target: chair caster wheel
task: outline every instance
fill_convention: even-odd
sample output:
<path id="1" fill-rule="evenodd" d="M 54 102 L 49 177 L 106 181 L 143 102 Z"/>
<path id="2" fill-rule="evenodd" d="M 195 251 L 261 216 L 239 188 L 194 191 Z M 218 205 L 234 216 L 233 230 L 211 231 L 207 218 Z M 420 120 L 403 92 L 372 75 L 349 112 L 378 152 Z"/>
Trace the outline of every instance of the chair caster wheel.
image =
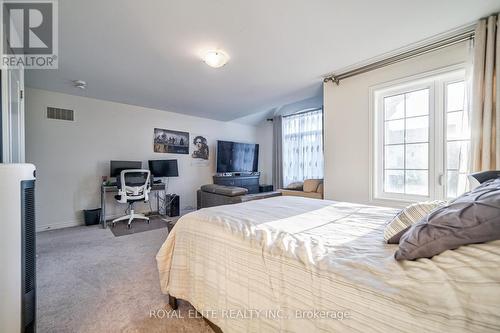
<path id="1" fill-rule="evenodd" d="M 150 224 L 150 220 L 147 220 L 147 224 Z"/>

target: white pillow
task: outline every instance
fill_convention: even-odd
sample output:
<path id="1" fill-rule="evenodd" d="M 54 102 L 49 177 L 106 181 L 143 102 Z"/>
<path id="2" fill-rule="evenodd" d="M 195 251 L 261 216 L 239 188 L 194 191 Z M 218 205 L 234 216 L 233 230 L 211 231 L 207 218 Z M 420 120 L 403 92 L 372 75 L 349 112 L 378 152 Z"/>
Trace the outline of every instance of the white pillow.
<path id="1" fill-rule="evenodd" d="M 412 204 L 406 207 L 393 218 L 386 226 L 384 232 L 384 241 L 390 244 L 398 244 L 401 237 L 410 227 L 412 225 L 419 221 L 435 209 L 446 204 L 445 201 L 436 200 L 436 201 L 421 202 Z"/>

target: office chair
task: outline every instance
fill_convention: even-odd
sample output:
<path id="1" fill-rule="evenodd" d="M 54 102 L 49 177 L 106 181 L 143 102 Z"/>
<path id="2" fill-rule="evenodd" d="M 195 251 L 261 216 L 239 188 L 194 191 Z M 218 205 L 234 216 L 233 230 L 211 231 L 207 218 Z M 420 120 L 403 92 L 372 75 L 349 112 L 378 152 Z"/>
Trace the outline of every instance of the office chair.
<path id="1" fill-rule="evenodd" d="M 149 218 L 142 214 L 134 212 L 134 203 L 140 201 L 148 202 L 149 197 L 149 193 L 151 189 L 150 184 L 150 170 L 134 169 L 120 171 L 120 180 L 117 184 L 118 188 L 118 194 L 114 198 L 120 203 L 127 203 L 130 214 L 116 219 L 112 221 L 112 225 L 114 228 L 115 223 L 121 221 L 128 220 L 128 228 L 131 228 L 131 224 L 134 219 L 145 219 L 149 224 Z"/>
<path id="2" fill-rule="evenodd" d="M 478 186 L 482 183 L 486 181 L 491 179 L 500 178 L 500 170 L 492 170 L 488 171 L 485 171 L 473 173 L 468 175 L 469 182 L 470 184 L 470 188 L 473 189 Z"/>

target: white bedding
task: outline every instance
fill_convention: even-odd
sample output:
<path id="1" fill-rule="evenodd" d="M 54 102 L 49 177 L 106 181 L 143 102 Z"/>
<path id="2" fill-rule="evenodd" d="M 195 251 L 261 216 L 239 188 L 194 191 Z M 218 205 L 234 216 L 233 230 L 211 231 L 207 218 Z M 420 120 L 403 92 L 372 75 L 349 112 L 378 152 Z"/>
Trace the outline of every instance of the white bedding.
<path id="1" fill-rule="evenodd" d="M 285 196 L 205 209 L 188 214 L 179 220 L 157 255 L 162 291 L 188 301 L 200 312 L 226 332 L 420 332 L 500 332 L 500 241 L 462 247 L 428 259 L 398 262 L 392 258 L 397 246 L 383 243 L 383 227 L 397 211 L 392 209 L 296 197 Z"/>

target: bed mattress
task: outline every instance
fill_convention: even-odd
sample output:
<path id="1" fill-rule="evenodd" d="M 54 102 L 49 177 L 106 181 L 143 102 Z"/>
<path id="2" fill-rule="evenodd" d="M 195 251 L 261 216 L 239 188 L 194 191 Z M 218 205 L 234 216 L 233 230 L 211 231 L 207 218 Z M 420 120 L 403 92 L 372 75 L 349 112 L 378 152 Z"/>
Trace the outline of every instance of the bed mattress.
<path id="1" fill-rule="evenodd" d="M 203 209 L 186 215 L 179 219 L 157 255 L 162 292 L 188 301 L 203 315 L 226 332 L 500 332 L 500 241 L 464 246 L 452 251 L 447 251 L 431 259 L 397 262 L 393 256 L 397 246 L 383 243 L 383 230 L 386 223 L 397 213 L 395 209 L 296 197 L 284 196 L 244 203 Z"/>

